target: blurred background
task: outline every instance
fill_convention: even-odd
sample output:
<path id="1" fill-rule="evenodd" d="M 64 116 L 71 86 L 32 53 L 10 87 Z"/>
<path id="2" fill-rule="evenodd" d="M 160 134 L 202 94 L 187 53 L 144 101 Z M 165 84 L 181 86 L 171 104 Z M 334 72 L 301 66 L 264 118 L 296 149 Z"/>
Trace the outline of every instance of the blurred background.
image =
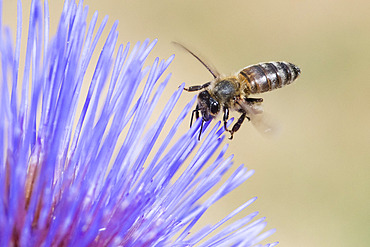
<path id="1" fill-rule="evenodd" d="M 272 1 L 173 1 L 111 0 L 99 1 L 85 0 L 84 4 L 89 6 L 89 20 L 95 10 L 99 10 L 99 20 L 109 14 L 108 30 L 115 20 L 119 20 L 119 43 L 142 41 L 147 38 L 159 40 L 148 61 L 152 62 L 155 57 L 167 58 L 172 54 L 177 54 L 168 71 L 174 73 L 167 88 L 168 93 L 159 104 L 163 105 L 183 81 L 188 85 L 199 85 L 212 79 L 212 75 L 189 54 L 171 44 L 173 40 L 186 45 L 215 66 L 222 73 L 231 74 L 251 64 L 267 61 L 288 61 L 298 65 L 302 70 L 301 76 L 293 85 L 261 95 L 264 99 L 264 107 L 281 127 L 280 134 L 274 138 L 263 138 L 250 124 L 245 123 L 236 134 L 233 141 L 225 140 L 229 145 L 228 154 L 235 154 L 235 167 L 243 163 L 250 169 L 255 170 L 255 174 L 245 183 L 211 208 L 202 224 L 209 222 L 214 223 L 252 197 L 258 196 L 258 200 L 244 211 L 240 217 L 257 210 L 268 219 L 267 229 L 276 228 L 276 232 L 264 242 L 279 241 L 281 246 L 369 246 L 370 214 L 370 152 L 370 2 L 365 0 L 351 1 L 317 1 Z M 4 20 L 14 28 L 16 5 L 9 0 L 4 2 Z M 50 2 L 51 28 L 55 30 L 63 2 Z M 174 120 L 182 108 L 197 94 L 184 92 L 173 116 Z M 23 1 L 24 17 L 29 13 L 29 2 Z M 185 121 L 181 133 L 187 132 L 189 122 Z"/>

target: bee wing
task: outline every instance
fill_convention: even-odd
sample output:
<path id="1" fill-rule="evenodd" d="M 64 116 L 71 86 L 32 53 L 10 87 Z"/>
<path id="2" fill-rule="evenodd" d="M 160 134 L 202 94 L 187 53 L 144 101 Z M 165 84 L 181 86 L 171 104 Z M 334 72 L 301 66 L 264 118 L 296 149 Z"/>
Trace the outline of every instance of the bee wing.
<path id="1" fill-rule="evenodd" d="M 275 121 L 271 115 L 266 113 L 262 113 L 264 114 L 253 115 L 253 117 L 251 117 L 251 122 L 256 129 L 263 135 L 267 137 L 276 137 L 280 132 L 280 128 L 279 124 Z"/>
<path id="2" fill-rule="evenodd" d="M 244 111 L 246 111 L 247 115 L 250 119 L 251 122 L 258 132 L 260 132 L 263 136 L 270 137 L 276 136 L 279 133 L 280 129 L 278 124 L 274 121 L 272 116 L 264 112 L 262 105 L 258 101 L 258 103 L 254 102 L 252 103 L 244 100 L 237 101 Z"/>

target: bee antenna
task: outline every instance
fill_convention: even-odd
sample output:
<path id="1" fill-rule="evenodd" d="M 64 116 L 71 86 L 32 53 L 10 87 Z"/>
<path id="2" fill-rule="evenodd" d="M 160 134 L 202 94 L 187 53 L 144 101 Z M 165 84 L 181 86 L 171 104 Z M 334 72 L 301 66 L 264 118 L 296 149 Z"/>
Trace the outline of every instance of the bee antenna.
<path id="1" fill-rule="evenodd" d="M 202 63 L 203 66 L 207 68 L 207 69 L 213 76 L 215 78 L 219 77 L 220 74 L 218 73 L 216 69 L 211 67 L 211 66 L 207 64 L 195 54 L 193 52 L 183 45 L 177 42 L 173 41 L 172 42 L 172 43 L 178 46 L 179 46 L 188 52 L 192 55 L 201 63 Z"/>

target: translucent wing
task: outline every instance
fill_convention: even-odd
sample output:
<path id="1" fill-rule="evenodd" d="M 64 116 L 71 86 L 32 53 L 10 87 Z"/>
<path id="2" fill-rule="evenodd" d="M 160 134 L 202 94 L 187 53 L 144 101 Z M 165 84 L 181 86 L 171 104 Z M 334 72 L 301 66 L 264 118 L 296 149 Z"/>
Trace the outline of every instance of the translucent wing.
<path id="1" fill-rule="evenodd" d="M 242 99 L 238 101 L 238 103 L 244 111 L 246 111 L 248 117 L 253 125 L 263 136 L 270 137 L 276 136 L 279 132 L 280 130 L 279 126 L 273 119 L 270 115 L 265 113 L 261 104 L 261 102 L 249 102 Z"/>

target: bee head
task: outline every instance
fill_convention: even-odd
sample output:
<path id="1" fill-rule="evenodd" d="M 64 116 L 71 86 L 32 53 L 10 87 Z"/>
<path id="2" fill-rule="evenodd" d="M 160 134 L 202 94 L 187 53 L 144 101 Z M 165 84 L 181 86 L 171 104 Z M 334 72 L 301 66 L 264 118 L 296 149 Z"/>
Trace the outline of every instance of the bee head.
<path id="1" fill-rule="evenodd" d="M 220 106 L 218 101 L 213 98 L 212 97 L 208 91 L 202 91 L 198 96 L 198 109 L 201 111 L 202 117 L 204 121 L 208 121 L 215 117 L 219 112 L 220 110 Z"/>

